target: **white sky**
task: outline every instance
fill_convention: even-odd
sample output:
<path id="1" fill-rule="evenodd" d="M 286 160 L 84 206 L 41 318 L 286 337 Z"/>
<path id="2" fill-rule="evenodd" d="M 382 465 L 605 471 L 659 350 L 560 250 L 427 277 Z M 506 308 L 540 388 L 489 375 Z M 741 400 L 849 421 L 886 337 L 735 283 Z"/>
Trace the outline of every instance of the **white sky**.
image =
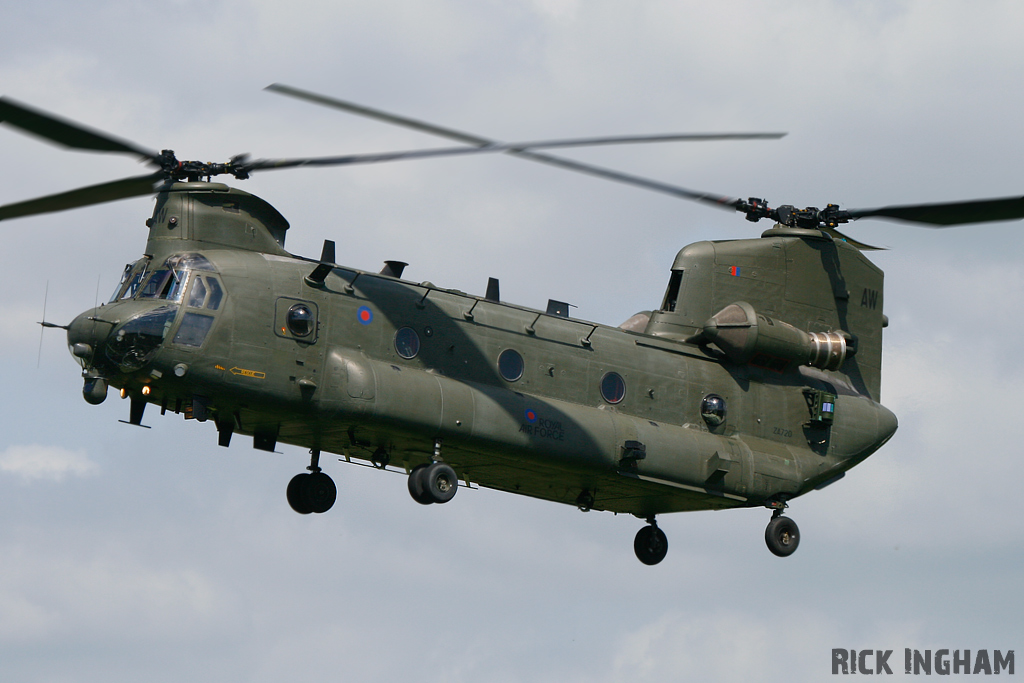
<path id="1" fill-rule="evenodd" d="M 408 498 L 404 478 L 326 461 L 339 487 L 339 501 L 325 516 L 299 517 L 284 500 L 286 482 L 309 462 L 297 447 L 277 456 L 253 450 L 239 437 L 230 449 L 217 448 L 214 427 L 149 413 L 147 431 L 119 424 L 128 407 L 113 396 L 97 408 L 80 399 L 81 380 L 59 332 L 47 333 L 36 369 L 44 286 L 49 282 L 48 319 L 65 323 L 111 291 L 124 264 L 142 254 L 150 198 L 1 223 L 5 249 L 0 281 L 0 375 L 6 388 L 0 429 L 0 680 L 11 681 L 211 680 L 510 681 L 823 680 L 832 648 L 1021 649 L 1022 465 L 1019 444 L 1024 237 L 1017 223 L 938 230 L 867 220 L 848 228 L 852 236 L 892 248 L 874 258 L 887 274 L 883 400 L 901 419 L 894 440 L 835 486 L 797 500 L 789 510 L 804 535 L 798 553 L 782 561 L 764 548 L 765 509 L 661 517 L 671 545 L 666 561 L 650 569 L 634 559 L 631 540 L 642 522 L 488 491 L 462 491 L 450 505 L 423 508 Z M 1024 6 L 1014 2 L 610 2 L 606 0 L 311 2 L 7 2 L 0 25 L 0 92 L 181 158 L 323 155 L 447 145 L 444 141 L 264 93 L 262 87 L 277 81 L 505 140 L 680 131 L 785 130 L 784 141 L 682 144 L 576 151 L 567 155 L 700 190 L 783 203 L 859 207 L 1021 194 Z M 315 257 L 324 238 L 337 240 L 339 262 L 374 270 L 387 258 L 410 261 L 407 277 L 482 294 L 489 275 L 501 278 L 503 299 L 541 308 L 549 297 L 572 302 L 579 317 L 612 324 L 659 303 L 673 255 L 689 242 L 760 234 L 740 216 L 506 157 L 479 157 L 342 169 L 268 172 L 241 186 L 275 204 L 292 223 L 288 248 Z M 129 158 L 66 152 L 0 126 L 0 204 L 143 172 Z"/>

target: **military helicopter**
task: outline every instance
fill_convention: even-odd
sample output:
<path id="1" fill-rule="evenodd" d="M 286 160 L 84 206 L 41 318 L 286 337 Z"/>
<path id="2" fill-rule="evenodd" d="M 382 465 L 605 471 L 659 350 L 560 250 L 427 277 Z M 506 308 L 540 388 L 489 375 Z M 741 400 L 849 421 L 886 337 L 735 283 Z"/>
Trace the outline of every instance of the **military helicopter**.
<path id="1" fill-rule="evenodd" d="M 216 425 L 219 446 L 229 446 L 235 433 L 251 436 L 254 448 L 272 452 L 282 442 L 310 449 L 310 465 L 287 484 L 287 501 L 298 514 L 325 513 L 337 500 L 336 484 L 319 466 L 321 453 L 406 474 L 409 494 L 422 505 L 448 503 L 461 486 L 481 486 L 594 510 L 627 513 L 647 521 L 634 538 L 634 553 L 647 566 L 663 561 L 669 544 L 655 517 L 670 512 L 748 507 L 772 510 L 764 537 L 770 551 L 781 558 L 794 553 L 801 539 L 797 524 L 782 514 L 792 499 L 835 482 L 887 442 L 897 428 L 897 417 L 880 403 L 884 275 L 863 253 L 874 248 L 838 232 L 837 225 L 874 216 L 939 226 L 1024 218 L 1024 197 L 842 211 L 837 205 L 801 209 L 704 193 L 539 152 L 546 148 L 691 139 L 771 138 L 781 134 L 662 135 L 503 143 L 290 87 L 272 84 L 274 92 L 456 140 L 461 147 L 338 157 L 262 160 L 239 156 L 222 163 L 179 161 L 171 150 L 156 152 L 2 97 L 0 121 L 68 148 L 135 155 L 158 169 L 151 173 L 0 207 L 0 220 L 156 194 L 144 256 L 128 264 L 110 301 L 84 312 L 64 327 L 72 354 L 82 367 L 85 401 L 99 405 L 113 386 L 130 404 L 128 424 L 141 426 L 147 405 Z M 676 254 L 662 304 L 615 327 L 572 318 L 567 303 L 552 300 L 543 311 L 501 301 L 498 280 L 490 279 L 483 296 L 402 279 L 404 263 L 390 260 L 379 273 L 337 264 L 334 243 L 326 239 L 319 260 L 286 252 L 287 219 L 255 195 L 212 181 L 219 174 L 244 179 L 257 170 L 364 163 L 475 153 L 505 153 L 743 213 L 748 221 L 775 220 L 759 238 L 693 243 Z"/>

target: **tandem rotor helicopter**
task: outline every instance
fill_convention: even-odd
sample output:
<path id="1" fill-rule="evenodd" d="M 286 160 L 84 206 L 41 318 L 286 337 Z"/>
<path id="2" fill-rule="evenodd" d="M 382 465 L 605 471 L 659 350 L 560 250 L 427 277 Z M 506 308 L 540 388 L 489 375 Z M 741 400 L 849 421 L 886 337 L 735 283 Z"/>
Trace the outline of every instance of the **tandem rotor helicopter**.
<path id="1" fill-rule="evenodd" d="M 797 524 L 782 514 L 792 499 L 835 482 L 888 441 L 898 427 L 895 415 L 880 404 L 884 274 L 862 252 L 874 249 L 837 231 L 839 224 L 870 216 L 941 226 L 1024 218 L 1024 197 L 867 209 L 771 207 L 762 198 L 744 200 L 703 193 L 535 151 L 560 147 L 696 139 L 772 138 L 781 134 L 662 135 L 503 143 L 277 84 L 270 91 L 456 140 L 460 147 L 369 155 L 260 160 L 237 156 L 222 164 L 178 160 L 171 150 L 150 150 L 2 97 L 0 122 L 71 149 L 135 155 L 156 168 L 154 172 L 0 207 L 1 220 L 156 194 L 144 255 L 127 266 L 110 302 L 84 312 L 64 327 L 71 353 L 82 367 L 85 401 L 99 405 L 113 386 L 130 402 L 128 424 L 141 425 L 147 405 L 216 425 L 219 445 L 228 447 L 234 434 L 251 436 L 254 448 L 272 452 L 279 442 L 310 448 L 310 465 L 287 484 L 287 501 L 299 514 L 324 513 L 336 502 L 336 485 L 318 464 L 323 452 L 406 473 L 410 496 L 423 505 L 450 502 L 460 486 L 481 486 L 595 510 L 629 513 L 648 522 L 635 536 L 634 551 L 649 566 L 664 559 L 669 544 L 655 516 L 680 511 L 762 506 L 773 511 L 764 536 L 771 553 L 788 557 L 800 544 Z M 390 261 L 376 273 L 336 263 L 334 243 L 326 240 L 319 260 L 286 252 L 287 220 L 265 200 L 211 179 L 222 174 L 241 180 L 260 170 L 364 163 L 475 153 L 504 153 L 742 213 L 752 223 L 766 217 L 776 223 L 758 238 L 694 243 L 676 254 L 661 305 L 614 327 L 569 317 L 567 303 L 551 300 L 544 311 L 503 302 L 493 277 L 482 296 L 401 279 L 405 263 Z"/>

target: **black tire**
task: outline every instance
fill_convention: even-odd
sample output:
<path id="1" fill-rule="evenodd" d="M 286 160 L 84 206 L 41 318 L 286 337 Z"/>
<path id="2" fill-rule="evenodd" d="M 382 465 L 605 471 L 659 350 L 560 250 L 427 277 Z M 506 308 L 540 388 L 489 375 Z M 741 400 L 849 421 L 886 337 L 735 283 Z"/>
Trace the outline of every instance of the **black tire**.
<path id="1" fill-rule="evenodd" d="M 337 497 L 337 488 L 330 476 L 322 472 L 316 472 L 309 475 L 304 485 L 306 502 L 312 513 L 323 513 L 329 510 L 335 502 Z"/>
<path id="2" fill-rule="evenodd" d="M 784 516 L 779 516 L 771 519 L 765 531 L 765 541 L 770 551 L 777 556 L 786 557 L 794 553 L 799 544 L 800 537 L 797 524 L 789 518 Z"/>
<path id="3" fill-rule="evenodd" d="M 667 537 L 664 532 L 651 524 L 640 529 L 636 535 L 634 542 L 634 548 L 637 558 L 646 565 L 655 565 L 661 562 L 666 556 L 668 547 Z"/>
<path id="4" fill-rule="evenodd" d="M 311 474 L 305 473 L 300 473 L 291 479 L 287 487 L 287 499 L 293 510 L 300 514 L 309 514 L 313 511 L 306 493 L 306 483 Z"/>
<path id="5" fill-rule="evenodd" d="M 455 496 L 458 488 L 458 480 L 457 475 L 453 468 L 442 462 L 435 462 L 427 467 L 421 475 L 425 484 L 424 489 L 433 502 L 441 504 L 448 502 Z"/>
<path id="6" fill-rule="evenodd" d="M 409 493 L 415 501 L 423 505 L 428 505 L 434 502 L 427 490 L 424 475 L 429 465 L 422 464 L 415 467 L 410 473 L 408 477 L 408 485 Z"/>

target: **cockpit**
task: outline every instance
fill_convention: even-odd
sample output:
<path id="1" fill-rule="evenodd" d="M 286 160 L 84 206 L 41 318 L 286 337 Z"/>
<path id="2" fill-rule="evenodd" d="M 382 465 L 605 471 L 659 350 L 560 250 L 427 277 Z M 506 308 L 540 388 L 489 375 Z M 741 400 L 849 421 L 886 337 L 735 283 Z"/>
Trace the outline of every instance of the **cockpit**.
<path id="1" fill-rule="evenodd" d="M 165 342 L 182 347 L 200 348 L 214 325 L 217 314 L 225 299 L 225 291 L 217 271 L 207 258 L 197 253 L 175 254 L 156 267 L 148 257 L 126 265 L 119 283 L 107 304 L 117 304 L 129 317 L 102 340 L 90 339 L 91 345 L 98 352 L 90 359 L 95 366 L 105 366 L 111 371 L 115 365 L 121 372 L 131 372 L 148 363 Z"/>

